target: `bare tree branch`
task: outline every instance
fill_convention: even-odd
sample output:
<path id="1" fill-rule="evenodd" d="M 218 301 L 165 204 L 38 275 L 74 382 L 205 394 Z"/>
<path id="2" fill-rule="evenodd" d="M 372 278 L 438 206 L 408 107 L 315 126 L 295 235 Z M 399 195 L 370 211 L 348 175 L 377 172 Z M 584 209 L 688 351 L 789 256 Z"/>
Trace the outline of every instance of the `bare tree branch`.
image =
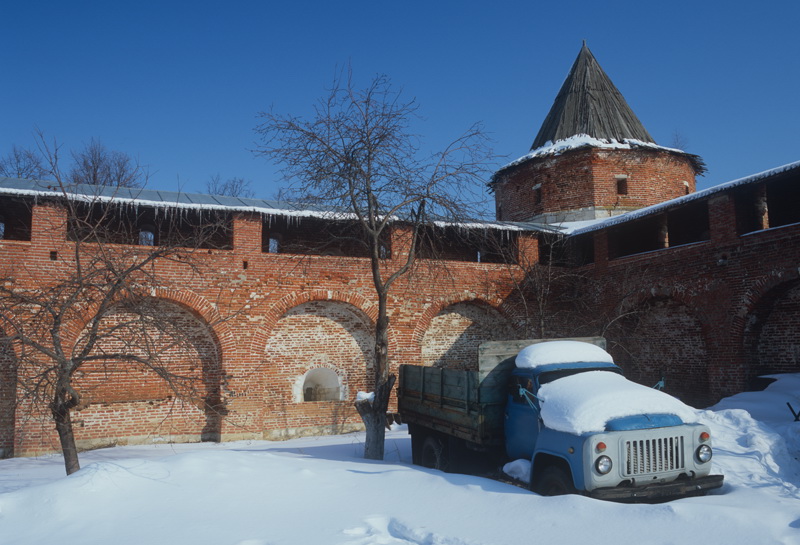
<path id="1" fill-rule="evenodd" d="M 479 196 L 493 156 L 481 126 L 476 124 L 439 153 L 424 153 L 419 137 L 410 130 L 417 117 L 417 103 L 405 100 L 386 75 L 377 75 L 362 89 L 354 87 L 352 72 L 348 71 L 335 78 L 326 96 L 319 100 L 308 118 L 277 114 L 273 111 L 259 113 L 262 122 L 255 128 L 261 143 L 254 152 L 279 164 L 290 189 L 283 194 L 303 204 L 325 205 L 331 218 L 351 217 L 358 226 L 357 236 L 371 260 L 371 272 L 378 305 L 378 314 L 375 331 L 374 402 L 360 401 L 355 404 L 367 428 L 365 457 L 382 460 L 385 415 L 395 377 L 389 374 L 387 297 L 394 283 L 414 267 L 419 251 L 420 233 L 438 222 L 458 222 L 478 216 Z M 384 254 L 390 230 L 400 226 L 410 231 L 410 238 L 404 258 L 387 260 Z"/>

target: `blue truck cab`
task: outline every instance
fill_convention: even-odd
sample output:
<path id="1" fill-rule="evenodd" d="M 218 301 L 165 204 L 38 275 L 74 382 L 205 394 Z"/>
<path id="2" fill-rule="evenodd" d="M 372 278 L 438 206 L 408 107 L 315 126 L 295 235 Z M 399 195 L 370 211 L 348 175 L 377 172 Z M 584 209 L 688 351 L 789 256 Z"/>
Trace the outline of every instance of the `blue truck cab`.
<path id="1" fill-rule="evenodd" d="M 658 391 L 652 410 L 632 411 L 631 399 L 641 399 L 649 406 L 649 391 L 624 379 L 622 371 L 603 350 L 600 358 L 576 358 L 583 361 L 568 361 L 561 357 L 550 363 L 545 349 L 533 365 L 517 365 L 515 351 L 524 354 L 528 347 L 547 340 L 493 342 L 482 349 L 478 372 L 402 365 L 398 397 L 399 411 L 412 437 L 412 454 L 414 463 L 457 472 L 461 461 L 481 456 L 500 465 L 520 459 L 530 463 L 530 489 L 543 495 L 580 494 L 595 498 L 620 501 L 663 500 L 702 494 L 723 485 L 723 475 L 710 475 L 712 451 L 710 429 L 702 424 L 683 421 L 694 412 L 663 410 L 678 401 Z M 589 338 L 572 341 L 604 345 L 603 338 Z M 555 344 L 540 348 L 553 349 Z"/>

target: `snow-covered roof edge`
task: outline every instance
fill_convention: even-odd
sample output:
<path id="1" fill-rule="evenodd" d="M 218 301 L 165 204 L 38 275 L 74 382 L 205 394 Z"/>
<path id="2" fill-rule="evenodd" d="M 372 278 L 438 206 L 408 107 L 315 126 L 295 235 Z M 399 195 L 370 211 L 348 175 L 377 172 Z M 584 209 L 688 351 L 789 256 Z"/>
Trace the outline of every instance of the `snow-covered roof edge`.
<path id="1" fill-rule="evenodd" d="M 643 149 L 649 149 L 663 151 L 688 157 L 696 164 L 696 169 L 700 172 L 705 171 L 705 166 L 700 157 L 676 148 L 665 147 L 649 142 L 633 139 L 623 139 L 621 142 L 613 139 L 598 139 L 585 134 L 581 134 L 553 142 L 548 141 L 545 145 L 533 150 L 525 155 L 501 167 L 495 175 L 494 182 L 499 173 L 533 159 L 559 155 L 565 152 L 583 148 L 614 149 L 618 150 Z"/>
<path id="2" fill-rule="evenodd" d="M 303 218 L 317 218 L 329 220 L 355 220 L 356 216 L 353 212 L 320 206 L 312 207 L 286 201 L 277 201 L 146 189 L 83 185 L 60 186 L 55 182 L 9 178 L 0 178 L 0 194 L 62 199 L 72 199 L 83 202 L 104 202 L 135 206 L 177 209 L 205 210 L 252 213 L 268 216 L 275 215 Z M 441 228 L 451 226 L 466 229 L 494 229 L 510 231 L 524 231 L 537 230 L 537 226 L 510 222 L 482 221 L 463 221 L 461 222 L 437 221 L 433 223 Z"/>
<path id="3" fill-rule="evenodd" d="M 704 190 L 627 213 L 600 220 L 588 226 L 573 230 L 568 233 L 572 236 L 580 235 L 630 221 L 693 201 L 702 199 L 735 187 L 746 185 L 786 172 L 796 169 L 800 169 L 800 161 L 797 161 L 745 177 L 733 180 Z"/>

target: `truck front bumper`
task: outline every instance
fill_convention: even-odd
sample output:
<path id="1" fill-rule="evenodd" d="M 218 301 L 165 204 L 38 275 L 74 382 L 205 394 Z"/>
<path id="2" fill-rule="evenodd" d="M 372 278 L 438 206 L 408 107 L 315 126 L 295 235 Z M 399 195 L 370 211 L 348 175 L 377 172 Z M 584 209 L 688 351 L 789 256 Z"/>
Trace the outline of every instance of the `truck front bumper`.
<path id="1" fill-rule="evenodd" d="M 679 479 L 671 482 L 640 486 L 624 486 L 601 488 L 586 492 L 587 496 L 598 499 L 616 501 L 626 501 L 630 502 L 641 501 L 662 501 L 703 494 L 710 490 L 722 487 L 724 475 L 707 475 L 709 476 L 686 479 Z"/>

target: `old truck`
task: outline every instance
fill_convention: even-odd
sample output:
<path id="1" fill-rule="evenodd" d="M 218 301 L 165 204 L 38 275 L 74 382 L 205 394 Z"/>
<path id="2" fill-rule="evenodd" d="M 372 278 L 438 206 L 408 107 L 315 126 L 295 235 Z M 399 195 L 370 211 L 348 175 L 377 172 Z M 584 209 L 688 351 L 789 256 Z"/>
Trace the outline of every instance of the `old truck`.
<path id="1" fill-rule="evenodd" d="M 543 496 L 575 493 L 601 499 L 624 501 L 664 500 L 702 494 L 723 485 L 723 475 L 710 475 L 712 452 L 710 429 L 696 422 L 696 412 L 665 393 L 626 380 L 605 349 L 605 339 L 596 338 L 486 342 L 479 347 L 478 370 L 465 370 L 409 365 L 401 365 L 398 389 L 398 410 L 411 435 L 413 463 L 452 472 L 473 471 L 477 466 L 496 467 L 518 460 L 530 465 L 529 488 Z"/>

